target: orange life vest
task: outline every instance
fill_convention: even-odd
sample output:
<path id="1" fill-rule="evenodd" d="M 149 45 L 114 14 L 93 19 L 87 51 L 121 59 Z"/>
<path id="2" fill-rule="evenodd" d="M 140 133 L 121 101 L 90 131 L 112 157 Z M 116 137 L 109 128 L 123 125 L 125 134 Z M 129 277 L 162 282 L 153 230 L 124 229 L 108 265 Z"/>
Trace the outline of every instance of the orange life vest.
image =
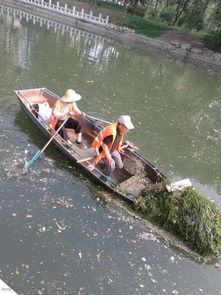
<path id="1" fill-rule="evenodd" d="M 54 131 L 58 120 L 59 119 L 54 116 L 54 111 L 56 107 L 60 113 L 62 109 L 62 104 L 60 100 L 58 100 L 55 104 L 52 110 L 50 118 L 50 126 Z M 73 104 L 70 104 L 69 107 L 69 112 L 72 111 L 73 111 Z M 68 116 L 68 113 L 67 114 Z"/>
<path id="2" fill-rule="evenodd" d="M 117 124 L 119 123 L 114 123 L 106 127 L 98 133 L 96 138 L 95 139 L 92 143 L 92 147 L 93 147 L 96 154 L 96 163 L 98 163 L 102 158 L 106 157 L 106 156 L 103 150 L 100 152 L 99 150 L 103 143 L 103 139 L 111 135 L 114 137 L 108 146 L 108 151 L 110 152 L 116 137 L 117 133 Z M 116 150 L 119 151 L 123 140 L 123 134 L 122 136 L 121 134 L 120 139 L 116 147 Z"/>

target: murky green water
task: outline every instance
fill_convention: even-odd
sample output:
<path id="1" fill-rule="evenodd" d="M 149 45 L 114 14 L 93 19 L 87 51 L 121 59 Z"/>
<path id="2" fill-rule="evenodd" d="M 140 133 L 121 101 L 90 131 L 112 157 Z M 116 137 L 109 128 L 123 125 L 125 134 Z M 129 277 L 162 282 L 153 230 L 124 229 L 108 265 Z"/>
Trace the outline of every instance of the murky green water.
<path id="1" fill-rule="evenodd" d="M 188 65 L 163 59 L 155 55 L 128 49 L 100 37 L 78 32 L 72 33 L 59 30 L 1 13 L 0 18 L 0 122 L 1 129 L 0 140 L 0 196 L 0 277 L 19 294 L 98 295 L 149 294 L 154 295 L 169 294 L 192 295 L 204 294 L 213 295 L 221 294 L 220 270 L 208 265 L 202 265 L 183 254 L 168 247 L 140 221 L 131 217 L 128 213 L 113 204 L 101 200 L 90 187 L 83 176 L 52 146 L 47 149 L 43 157 L 34 164 L 27 175 L 21 174 L 21 167 L 27 157 L 30 159 L 36 150 L 44 146 L 46 139 L 24 114 L 20 109 L 12 89 L 36 88 L 44 86 L 61 96 L 67 88 L 73 88 L 83 96 L 78 106 L 88 114 L 112 121 L 122 114 L 130 114 L 136 127 L 127 138 L 139 145 L 140 151 L 169 177 L 173 179 L 190 178 L 196 188 L 221 206 L 221 159 L 220 143 L 221 139 L 221 110 L 220 106 L 221 80 L 220 76 L 194 68 Z"/>

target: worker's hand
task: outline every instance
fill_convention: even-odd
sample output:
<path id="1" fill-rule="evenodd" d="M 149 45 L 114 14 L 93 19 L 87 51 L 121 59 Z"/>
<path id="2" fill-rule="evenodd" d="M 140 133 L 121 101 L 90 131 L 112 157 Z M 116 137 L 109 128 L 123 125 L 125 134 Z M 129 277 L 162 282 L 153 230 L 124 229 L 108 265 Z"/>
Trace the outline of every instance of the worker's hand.
<path id="1" fill-rule="evenodd" d="M 108 162 L 110 167 L 113 169 L 115 168 L 115 162 L 112 158 L 108 158 Z"/>
<path id="2" fill-rule="evenodd" d="M 80 116 L 86 116 L 86 113 L 82 112 L 81 111 Z"/>
<path id="3" fill-rule="evenodd" d="M 125 153 L 123 149 L 120 149 L 120 152 L 123 156 Z"/>

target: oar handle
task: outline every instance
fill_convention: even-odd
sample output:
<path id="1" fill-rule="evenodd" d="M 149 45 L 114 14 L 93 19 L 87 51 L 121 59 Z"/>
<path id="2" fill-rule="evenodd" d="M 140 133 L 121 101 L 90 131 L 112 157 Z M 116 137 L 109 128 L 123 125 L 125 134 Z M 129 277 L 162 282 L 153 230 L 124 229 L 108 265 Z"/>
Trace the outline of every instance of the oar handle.
<path id="1" fill-rule="evenodd" d="M 69 115 L 59 127 L 47 143 L 43 148 L 39 154 L 38 155 L 36 159 L 40 156 L 50 143 L 59 132 L 65 124 L 69 118 Z"/>
<path id="2" fill-rule="evenodd" d="M 108 176 L 102 172 L 100 170 L 90 163 L 89 163 L 89 159 L 90 160 L 94 158 L 84 158 L 86 159 L 78 160 L 77 163 L 86 162 L 86 160 L 92 168 L 90 171 L 96 170 L 100 175 L 101 176 L 107 181 L 116 187 L 118 187 L 118 183 L 117 183 L 114 181 Z"/>
<path id="3" fill-rule="evenodd" d="M 116 187 L 118 186 L 118 184 L 110 178 L 110 177 L 103 173 L 99 170 L 97 169 L 101 175 L 103 178 L 104 176 L 104 180 L 105 179 L 110 183 Z"/>
<path id="4" fill-rule="evenodd" d="M 105 123 L 110 124 L 112 123 L 105 120 L 95 117 L 88 115 L 85 116 L 87 117 L 97 121 L 104 122 Z"/>
<path id="5" fill-rule="evenodd" d="M 34 155 L 31 160 L 27 163 L 26 167 L 29 168 L 31 164 L 33 164 L 36 159 L 37 161 L 37 159 L 43 152 L 54 138 L 59 132 L 61 129 L 65 124 L 69 118 L 69 115 L 59 127 L 47 143 L 43 148 L 42 150 L 38 150 Z"/>
<path id="6" fill-rule="evenodd" d="M 85 158 L 77 160 L 77 163 L 82 163 L 86 161 L 89 161 L 95 158 L 93 157 L 89 157 Z"/>

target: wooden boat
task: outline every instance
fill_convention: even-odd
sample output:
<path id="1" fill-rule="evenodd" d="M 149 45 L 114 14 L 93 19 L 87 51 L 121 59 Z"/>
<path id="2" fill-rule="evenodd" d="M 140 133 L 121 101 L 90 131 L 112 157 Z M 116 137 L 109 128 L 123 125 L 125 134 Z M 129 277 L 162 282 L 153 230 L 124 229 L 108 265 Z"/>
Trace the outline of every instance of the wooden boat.
<path id="1" fill-rule="evenodd" d="M 69 137 L 73 142 L 72 146 L 68 145 L 58 133 L 54 138 L 53 142 L 58 148 L 63 153 L 75 164 L 82 168 L 86 172 L 89 177 L 94 179 L 109 191 L 116 194 L 127 201 L 134 201 L 142 190 L 153 183 L 159 182 L 164 183 L 166 177 L 146 159 L 135 150 L 125 143 L 124 153 L 122 156 L 124 168 L 115 170 L 110 177 L 106 177 L 102 172 L 102 165 L 100 164 L 94 165 L 94 152 L 90 145 L 99 131 L 104 127 L 101 121 L 93 119 L 89 116 L 85 116 L 76 118 L 81 121 L 83 125 L 83 132 L 82 136 L 84 142 L 88 147 L 85 151 L 75 144 L 75 135 L 73 131 L 67 130 Z M 22 108 L 31 120 L 49 137 L 51 137 L 53 133 L 49 125 L 48 119 L 42 111 L 47 104 L 47 112 L 50 111 L 59 97 L 48 89 L 44 88 L 38 88 L 36 89 L 15 90 L 17 97 Z"/>

